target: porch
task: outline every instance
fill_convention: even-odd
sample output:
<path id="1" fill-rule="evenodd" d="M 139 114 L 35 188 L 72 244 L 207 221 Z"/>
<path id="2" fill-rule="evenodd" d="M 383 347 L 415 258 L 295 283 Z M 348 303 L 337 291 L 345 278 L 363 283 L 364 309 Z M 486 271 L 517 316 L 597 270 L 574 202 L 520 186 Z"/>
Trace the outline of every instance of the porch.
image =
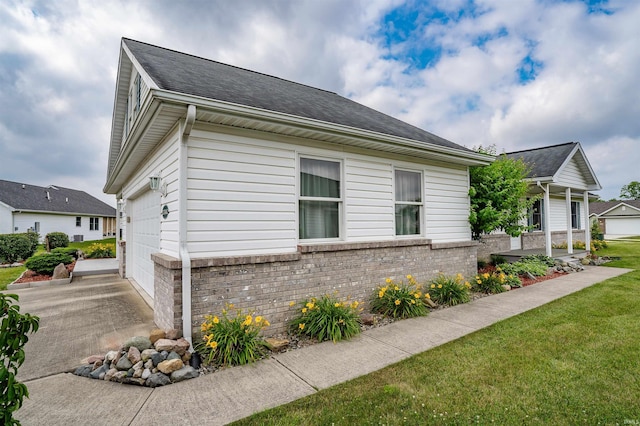
<path id="1" fill-rule="evenodd" d="M 526 256 L 537 255 L 547 255 L 546 248 L 542 248 L 524 249 L 505 251 L 504 252 L 492 253 L 492 257 L 494 255 L 502 256 L 509 263 L 515 262 Z M 562 249 L 552 248 L 551 252 L 551 257 L 557 260 L 569 261 L 585 257 L 589 253 L 585 250 L 581 250 L 573 249 L 573 253 L 569 253 L 568 249 Z"/>

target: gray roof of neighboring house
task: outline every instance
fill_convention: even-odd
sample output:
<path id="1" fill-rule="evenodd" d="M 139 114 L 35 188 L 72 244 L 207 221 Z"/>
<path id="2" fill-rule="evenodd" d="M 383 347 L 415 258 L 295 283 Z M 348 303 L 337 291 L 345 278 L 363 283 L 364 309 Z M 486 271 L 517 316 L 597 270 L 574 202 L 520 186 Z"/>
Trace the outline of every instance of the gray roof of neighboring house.
<path id="1" fill-rule="evenodd" d="M 83 214 L 105 217 L 116 217 L 116 209 L 83 191 L 55 186 L 43 187 L 4 180 L 0 180 L 0 201 L 17 210 L 25 210 L 29 211 Z"/>
<path id="2" fill-rule="evenodd" d="M 614 201 L 609 201 L 603 202 L 601 201 L 589 203 L 589 210 L 590 214 L 594 214 L 599 215 L 615 207 L 624 203 L 635 208 L 640 209 L 640 200 L 618 200 Z"/>
<path id="3" fill-rule="evenodd" d="M 124 43 L 149 76 L 160 89 L 278 112 L 306 118 L 399 137 L 469 152 L 470 150 L 419 128 L 350 100 L 335 93 L 264 74 L 129 39 L 123 38 Z"/>
<path id="4" fill-rule="evenodd" d="M 522 159 L 525 163 L 531 167 L 527 177 L 531 178 L 540 177 L 547 177 L 554 176 L 578 143 L 576 141 L 562 144 L 508 153 L 505 153 L 507 157 L 515 159 Z"/>

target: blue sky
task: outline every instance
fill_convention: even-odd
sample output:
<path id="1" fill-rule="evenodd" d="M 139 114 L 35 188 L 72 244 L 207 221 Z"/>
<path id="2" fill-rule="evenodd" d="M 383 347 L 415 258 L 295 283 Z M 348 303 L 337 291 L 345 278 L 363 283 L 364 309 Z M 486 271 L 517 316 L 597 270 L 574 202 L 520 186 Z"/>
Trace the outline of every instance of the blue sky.
<path id="1" fill-rule="evenodd" d="M 128 0 L 6 0 L 0 3 L 0 138 L 0 152 L 4 159 L 0 178 L 45 186 L 51 184 L 81 189 L 114 204 L 113 197 L 101 194 L 105 179 L 120 38 L 127 37 L 334 91 L 468 147 L 496 144 L 498 151 L 512 151 L 573 141 L 581 142 L 604 189 L 600 194 L 606 199 L 618 196 L 621 185 L 640 178 L 636 164 L 640 163 L 640 81 L 640 2 L 624 0 L 597 1 L 507 0 L 435 0 L 413 1 L 385 0 L 253 0 L 238 2 L 219 1 Z"/>

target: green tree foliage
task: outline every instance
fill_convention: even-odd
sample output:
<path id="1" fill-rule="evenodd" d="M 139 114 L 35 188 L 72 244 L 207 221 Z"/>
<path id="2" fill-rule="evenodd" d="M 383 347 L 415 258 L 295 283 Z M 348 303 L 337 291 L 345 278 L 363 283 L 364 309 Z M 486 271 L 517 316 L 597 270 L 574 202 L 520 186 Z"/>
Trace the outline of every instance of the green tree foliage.
<path id="1" fill-rule="evenodd" d="M 39 274 L 52 275 L 55 268 L 61 263 L 67 265 L 73 262 L 73 257 L 64 253 L 57 252 L 53 253 L 46 253 L 30 257 L 25 263 L 25 266 L 29 269 Z"/>
<path id="2" fill-rule="evenodd" d="M 37 233 L 24 233 L 22 234 L 6 234 L 0 235 L 0 259 L 10 263 L 29 258 L 35 253 L 37 246 Z"/>
<path id="3" fill-rule="evenodd" d="M 528 209 L 533 205 L 535 198 L 527 198 L 528 183 L 524 180 L 528 172 L 528 166 L 521 160 L 510 159 L 505 155 L 500 155 L 494 162 L 487 166 L 470 167 L 470 192 L 471 205 L 469 219 L 473 238 L 477 240 L 483 235 L 498 230 L 502 230 L 511 236 L 518 236 L 528 227 L 520 224 L 526 216 Z M 495 145 L 487 148 L 480 147 L 475 150 L 481 153 L 495 155 Z"/>
<path id="4" fill-rule="evenodd" d="M 636 181 L 631 181 L 630 183 L 621 187 L 620 196 L 623 199 L 632 200 L 636 200 L 640 199 L 640 182 Z"/>
<path id="5" fill-rule="evenodd" d="M 22 406 L 23 398 L 29 396 L 26 385 L 16 380 L 18 369 L 23 363 L 25 359 L 24 347 L 28 340 L 27 333 L 38 331 L 39 323 L 39 318 L 26 313 L 21 315 L 18 304 L 13 304 L 19 300 L 17 295 L 0 293 L 0 413 L 0 419 L 3 425 L 20 425 L 19 421 L 13 418 L 13 413 Z"/>

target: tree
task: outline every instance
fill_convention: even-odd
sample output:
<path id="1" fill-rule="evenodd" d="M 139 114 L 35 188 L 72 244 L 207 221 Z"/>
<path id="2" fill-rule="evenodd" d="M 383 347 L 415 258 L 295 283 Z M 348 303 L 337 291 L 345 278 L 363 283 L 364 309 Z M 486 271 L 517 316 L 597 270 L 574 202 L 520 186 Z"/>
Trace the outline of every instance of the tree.
<path id="1" fill-rule="evenodd" d="M 621 187 L 620 196 L 623 199 L 632 200 L 636 200 L 640 199 L 640 182 L 636 181 L 633 181 L 628 184 Z"/>
<path id="2" fill-rule="evenodd" d="M 470 167 L 470 189 L 469 193 L 471 202 L 469 220 L 471 227 L 473 239 L 479 240 L 483 234 L 487 234 L 500 229 L 511 236 L 518 236 L 529 227 L 521 224 L 526 216 L 529 209 L 537 198 L 527 198 L 528 183 L 524 180 L 529 170 L 527 165 L 520 159 L 516 160 L 509 158 L 503 154 L 488 166 Z M 495 145 L 484 149 L 481 145 L 476 151 L 487 154 L 495 155 Z"/>
<path id="3" fill-rule="evenodd" d="M 13 413 L 21 407 L 23 398 L 29 396 L 26 385 L 15 380 L 18 370 L 25 360 L 24 346 L 28 340 L 27 333 L 38 331 L 39 318 L 26 313 L 21 315 L 18 305 L 13 303 L 19 300 L 17 295 L 0 293 L 0 419 L 3 425 L 20 425 L 19 421 L 13 418 Z"/>

